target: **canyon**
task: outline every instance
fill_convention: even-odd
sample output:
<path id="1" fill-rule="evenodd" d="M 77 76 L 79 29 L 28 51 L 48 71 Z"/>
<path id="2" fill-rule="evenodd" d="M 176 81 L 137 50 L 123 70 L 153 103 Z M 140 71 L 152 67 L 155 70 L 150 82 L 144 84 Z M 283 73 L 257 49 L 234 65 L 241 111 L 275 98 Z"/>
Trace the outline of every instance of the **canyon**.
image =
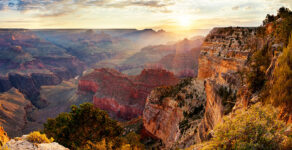
<path id="1" fill-rule="evenodd" d="M 144 107 L 146 98 L 150 91 L 156 87 L 164 85 L 172 85 L 176 84 L 179 80 L 174 74 L 165 70 L 161 69 L 144 69 L 139 75 L 135 76 L 129 76 L 121 73 L 113 69 L 100 68 L 102 69 L 96 69 L 92 72 L 85 75 L 80 78 L 78 85 L 78 90 L 82 93 L 93 93 L 93 102 L 95 106 L 99 108 L 108 112 L 110 116 L 116 119 L 129 120 L 137 117 L 142 114 Z"/>
<path id="2" fill-rule="evenodd" d="M 108 111 L 111 116 L 119 120 L 128 120 L 142 115 L 146 99 L 151 90 L 159 86 L 166 85 L 173 85 L 177 83 L 180 77 L 197 76 L 198 57 L 203 37 L 195 37 L 190 40 L 186 39 L 175 42 L 168 42 L 179 39 L 172 34 L 164 31 L 155 31 L 151 29 L 140 30 L 130 29 L 88 30 L 84 29 L 60 30 L 0 29 L 0 93 L 3 98 L 3 103 L 7 102 L 1 110 L 2 117 L 11 119 L 6 123 L 4 119 L 0 121 L 8 133 L 10 137 L 20 136 L 34 130 L 38 130 L 42 129 L 42 124 L 46 122 L 47 118 L 54 118 L 60 113 L 69 111 L 71 105 L 78 105 L 85 102 L 92 102 L 98 107 Z M 17 130 L 10 129 L 9 124 L 13 124 Z M 22 111 L 21 115 L 13 108 L 17 108 Z M 14 109 L 6 109 L 8 104 Z M 114 69 L 100 69 L 108 67 Z"/>
<path id="3" fill-rule="evenodd" d="M 162 149 L 186 148 L 195 143 L 200 143 L 209 139 L 212 137 L 211 131 L 215 125 L 223 121 L 223 116 L 231 112 L 235 103 L 244 102 L 240 96 L 236 97 L 237 91 L 242 92 L 240 77 L 238 73 L 244 66 L 250 52 L 249 44 L 252 42 L 255 37 L 256 28 L 240 27 L 228 27 L 226 28 L 214 28 L 207 36 L 202 44 L 199 58 L 198 71 L 198 77 L 184 87 L 179 89 L 175 88 L 178 84 L 173 87 L 162 90 L 153 90 L 147 98 L 143 115 L 143 124 L 146 130 L 163 142 Z M 223 89 L 229 91 L 233 101 L 229 103 L 225 101 L 220 93 Z M 167 93 L 177 93 L 174 95 L 170 95 Z"/>

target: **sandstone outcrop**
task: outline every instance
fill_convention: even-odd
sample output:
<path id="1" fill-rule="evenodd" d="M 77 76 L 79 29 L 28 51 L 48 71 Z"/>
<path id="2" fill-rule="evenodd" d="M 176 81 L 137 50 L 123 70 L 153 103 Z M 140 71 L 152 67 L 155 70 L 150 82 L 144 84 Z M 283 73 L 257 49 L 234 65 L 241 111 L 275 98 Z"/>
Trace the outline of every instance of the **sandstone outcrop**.
<path id="1" fill-rule="evenodd" d="M 241 99 L 241 104 L 245 105 L 247 97 L 244 97 L 245 94 L 241 85 L 241 78 L 239 72 L 243 68 L 252 49 L 250 45 L 254 42 L 256 32 L 256 28 L 242 27 L 230 27 L 226 28 L 215 28 L 209 33 L 204 42 L 201 49 L 201 54 L 199 58 L 199 63 L 198 78 L 206 80 L 204 85 L 206 94 L 206 105 L 204 117 L 198 128 L 198 132 L 196 135 L 196 142 L 201 142 L 207 140 L 212 136 L 210 132 L 216 124 L 221 123 L 224 115 L 232 111 L 232 109 L 235 104 L 237 100 L 235 99 Z M 237 95 L 237 90 L 239 92 Z"/>
<path id="2" fill-rule="evenodd" d="M 161 87 L 153 90 L 147 98 L 143 115 L 143 124 L 146 130 L 151 134 L 159 139 L 161 139 L 164 145 L 164 149 L 168 149 L 177 147 L 182 148 L 190 145 L 194 143 L 194 135 L 197 131 L 198 125 L 204 113 L 205 103 L 205 96 L 203 86 L 203 81 L 200 81 L 192 79 L 184 79 L 178 84 L 173 86 L 165 87 Z"/>
<path id="3" fill-rule="evenodd" d="M 11 140 L 7 142 L 6 147 L 12 150 L 18 150 L 22 149 L 29 150 L 69 150 L 69 149 L 55 142 L 51 143 L 42 143 L 38 144 L 29 142 L 26 138 L 27 138 L 27 135 L 23 135 L 23 136 L 18 138 L 12 139 Z"/>
<path id="4" fill-rule="evenodd" d="M 208 35 L 202 45 L 199 58 L 198 77 L 195 81 L 202 81 L 200 82 L 195 82 L 189 89 L 192 87 L 198 91 L 203 91 L 196 95 L 193 97 L 195 98 L 188 100 L 192 102 L 190 106 L 180 108 L 176 102 L 180 99 L 187 100 L 186 96 L 169 99 L 170 98 L 164 98 L 164 103 L 156 104 L 154 100 L 158 97 L 155 90 L 148 97 L 143 116 L 145 129 L 163 141 L 167 149 L 173 149 L 177 147 L 184 148 L 195 143 L 199 143 L 208 139 L 212 136 L 210 132 L 216 124 L 220 123 L 223 119 L 223 115 L 227 114 L 232 111 L 232 109 L 236 102 L 237 91 L 242 88 L 239 72 L 244 66 L 249 54 L 251 50 L 249 46 L 252 41 L 255 37 L 256 28 L 240 27 L 229 27 L 227 28 L 214 28 Z M 244 91 L 241 91 L 241 102 L 246 103 L 246 97 L 244 97 Z M 198 95 L 199 95 L 205 98 L 197 100 Z M 199 101 L 202 105 L 197 104 Z"/>
<path id="5" fill-rule="evenodd" d="M 134 118 L 142 114 L 144 107 L 146 98 L 152 89 L 158 86 L 167 85 L 173 85 L 177 83 L 178 79 L 171 73 L 167 71 L 159 69 L 151 69 L 143 70 L 140 75 L 136 76 L 128 76 L 121 73 L 115 70 L 111 69 L 106 69 L 97 69 L 90 73 L 80 78 L 78 86 L 79 91 L 83 92 L 87 92 L 94 93 L 93 102 L 95 105 L 97 107 L 107 111 L 111 116 L 118 119 L 127 120 Z"/>

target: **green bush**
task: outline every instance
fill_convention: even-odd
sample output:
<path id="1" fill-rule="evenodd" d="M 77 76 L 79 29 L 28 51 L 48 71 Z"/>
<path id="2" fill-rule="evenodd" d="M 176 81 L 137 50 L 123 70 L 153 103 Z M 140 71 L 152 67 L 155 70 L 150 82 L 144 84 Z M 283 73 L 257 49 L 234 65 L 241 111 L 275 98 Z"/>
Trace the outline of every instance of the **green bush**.
<path id="1" fill-rule="evenodd" d="M 106 140 L 106 145 L 111 147 L 113 149 L 119 149 L 122 145 L 127 144 L 131 144 L 135 143 L 139 145 L 140 141 L 135 138 L 136 142 L 132 138 L 130 142 L 129 140 L 122 135 L 124 129 L 119 125 L 117 121 L 111 119 L 106 112 L 99 109 L 95 107 L 90 103 L 84 103 L 78 107 L 74 105 L 71 108 L 71 112 L 67 113 L 61 113 L 57 118 L 53 119 L 48 119 L 47 123 L 44 124 L 44 131 L 49 137 L 53 137 L 57 142 L 71 149 L 86 149 L 86 147 L 95 146 L 99 144 L 102 140 Z"/>
<path id="2" fill-rule="evenodd" d="M 212 139 L 208 142 L 204 144 L 204 149 L 229 149 L 250 150 L 248 149 L 259 150 L 268 149 L 273 150 L 289 148 L 291 146 L 291 137 L 285 136 L 284 131 L 288 128 L 285 123 L 277 119 L 277 112 L 274 107 L 270 106 L 271 105 L 263 106 L 261 104 L 257 104 L 253 106 L 246 111 L 242 110 L 236 112 L 233 118 L 228 117 L 224 117 L 224 123 L 217 125 L 214 129 L 214 135 Z"/>
<path id="3" fill-rule="evenodd" d="M 29 142 L 36 143 L 50 143 L 54 141 L 53 137 L 52 139 L 51 137 L 49 140 L 45 134 L 41 134 L 39 131 L 33 131 L 35 132 L 31 132 L 27 137 L 27 139 Z"/>

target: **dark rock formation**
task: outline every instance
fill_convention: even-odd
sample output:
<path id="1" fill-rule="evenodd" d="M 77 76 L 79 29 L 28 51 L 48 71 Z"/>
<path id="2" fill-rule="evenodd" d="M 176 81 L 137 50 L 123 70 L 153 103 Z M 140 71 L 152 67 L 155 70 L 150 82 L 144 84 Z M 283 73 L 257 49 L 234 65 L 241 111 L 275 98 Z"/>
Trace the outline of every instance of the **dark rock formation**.
<path id="1" fill-rule="evenodd" d="M 54 74 L 50 74 L 34 73 L 30 75 L 21 74 L 15 73 L 10 73 L 8 77 L 9 77 L 9 80 L 12 86 L 19 90 L 22 93 L 30 100 L 31 100 L 32 104 L 40 108 L 45 107 L 47 103 L 45 100 L 41 99 L 39 99 L 40 93 L 40 87 L 44 85 L 55 85 L 61 83 L 61 79 L 55 75 Z"/>
<path id="2" fill-rule="evenodd" d="M 12 89 L 12 86 L 7 76 L 0 76 L 0 92 L 5 92 L 9 90 L 11 87 Z"/>

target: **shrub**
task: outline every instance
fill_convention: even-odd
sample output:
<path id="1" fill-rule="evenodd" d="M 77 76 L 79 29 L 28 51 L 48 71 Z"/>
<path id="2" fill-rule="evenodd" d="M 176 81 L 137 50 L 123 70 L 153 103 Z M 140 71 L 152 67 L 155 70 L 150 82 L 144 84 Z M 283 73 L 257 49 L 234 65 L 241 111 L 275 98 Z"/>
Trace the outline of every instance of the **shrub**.
<path id="1" fill-rule="evenodd" d="M 10 148 L 8 146 L 4 145 L 5 146 L 0 146 L 0 150 L 10 150 Z"/>
<path id="2" fill-rule="evenodd" d="M 98 147 L 102 147 L 103 139 L 107 148 L 111 147 L 113 149 L 119 149 L 122 145 L 127 144 L 131 144 L 134 146 L 141 144 L 138 138 L 131 139 L 124 138 L 123 134 L 123 129 L 118 123 L 118 122 L 110 118 L 106 112 L 99 109 L 95 107 L 90 103 L 85 103 L 78 106 L 73 105 L 71 108 L 71 112 L 65 113 L 60 114 L 57 118 L 53 119 L 48 119 L 47 123 L 44 124 L 44 131 L 49 137 L 53 137 L 57 142 L 71 149 L 85 149 L 89 147 L 89 149 L 99 149 Z"/>
<path id="3" fill-rule="evenodd" d="M 246 111 L 245 110 L 237 111 L 233 118 L 228 117 L 224 117 L 224 123 L 217 125 L 214 129 L 214 137 L 208 142 L 204 144 L 204 149 L 252 149 L 256 150 L 267 149 L 283 149 L 291 146 L 291 137 L 287 137 L 283 132 L 288 128 L 285 123 L 277 119 L 277 112 L 274 107 L 269 105 L 263 106 L 259 104 L 256 104 Z"/>
<path id="4" fill-rule="evenodd" d="M 51 137 L 49 140 L 45 134 L 41 134 L 39 131 L 33 131 L 35 132 L 31 132 L 27 137 L 27 139 L 29 142 L 36 143 L 50 143 L 54 141 L 53 137 L 52 139 Z"/>
<path id="5" fill-rule="evenodd" d="M 7 134 L 4 130 L 2 126 L 0 126 L 0 146 L 2 146 L 6 144 L 7 141 L 8 143 L 9 139 L 9 138 Z"/>

